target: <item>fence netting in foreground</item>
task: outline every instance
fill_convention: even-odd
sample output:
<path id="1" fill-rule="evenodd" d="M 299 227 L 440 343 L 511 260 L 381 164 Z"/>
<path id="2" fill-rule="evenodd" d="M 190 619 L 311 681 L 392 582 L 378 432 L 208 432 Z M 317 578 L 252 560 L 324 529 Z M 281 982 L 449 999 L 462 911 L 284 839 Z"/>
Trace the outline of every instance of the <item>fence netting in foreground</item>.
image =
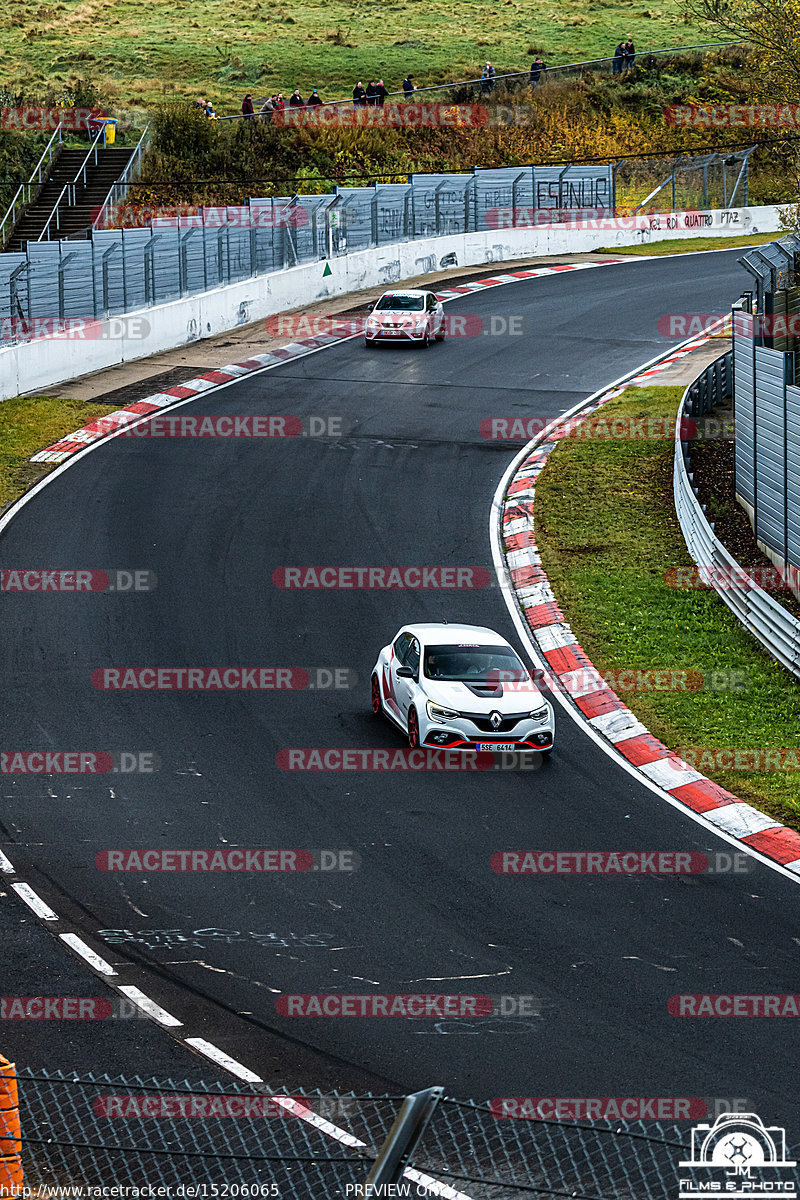
<path id="1" fill-rule="evenodd" d="M 186 1196 L 189 1185 L 214 1185 L 227 1191 L 198 1191 L 196 1195 L 277 1196 L 287 1200 L 354 1195 L 353 1186 L 364 1182 L 404 1097 L 294 1091 L 291 1098 L 256 1085 L 191 1083 L 89 1075 L 77 1078 L 44 1071 L 20 1070 L 18 1079 L 24 1184 L 36 1195 L 39 1188 L 166 1186 L 168 1196 Z M 688 1148 L 689 1128 L 650 1121 L 592 1125 L 496 1118 L 489 1104 L 442 1099 L 412 1158 L 409 1195 L 439 1195 L 455 1200 L 500 1200 L 513 1196 L 569 1196 L 577 1200 L 672 1200 L 677 1193 L 678 1163 Z"/>

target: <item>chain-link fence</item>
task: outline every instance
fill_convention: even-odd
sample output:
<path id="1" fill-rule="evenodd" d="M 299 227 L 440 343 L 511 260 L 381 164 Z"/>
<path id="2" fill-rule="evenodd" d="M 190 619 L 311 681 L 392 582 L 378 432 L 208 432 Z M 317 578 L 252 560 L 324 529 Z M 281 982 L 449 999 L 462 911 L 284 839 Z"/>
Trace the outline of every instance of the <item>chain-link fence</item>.
<path id="1" fill-rule="evenodd" d="M 287 1200 L 341 1196 L 364 1180 L 397 1115 L 403 1097 L 295 1092 L 291 1097 L 248 1086 L 101 1077 L 68 1078 L 59 1073 L 23 1070 L 18 1075 L 25 1184 L 32 1189 L 74 1186 L 166 1186 L 179 1196 L 178 1185 L 240 1185 L 227 1195 L 275 1195 Z M 553 1121 L 497 1119 L 491 1105 L 445 1099 L 438 1106 L 405 1174 L 420 1189 L 409 1194 L 446 1196 L 452 1200 L 501 1200 L 513 1196 L 569 1196 L 579 1200 L 674 1200 L 678 1163 L 688 1148 L 687 1128 L 654 1122 L 566 1124 Z"/>
<path id="2" fill-rule="evenodd" d="M 60 322 L 78 323 L 122 314 L 245 279 L 366 249 L 432 237 L 490 231 L 498 235 L 492 261 L 502 261 L 504 229 L 559 225 L 576 231 L 599 220 L 615 220 L 683 207 L 717 207 L 747 203 L 748 154 L 726 158 L 632 160 L 603 164 L 475 169 L 469 174 L 415 174 L 403 183 L 344 188 L 325 194 L 254 198 L 243 206 L 134 210 L 138 227 L 125 228 L 126 211 L 116 211 L 120 228 L 91 228 L 86 239 L 28 243 L 25 252 L 0 254 L 0 341 L 8 343 L 61 332 Z M 459 264 L 455 252 L 424 253 L 415 262 L 416 275 Z M 399 261 L 385 265 L 386 284 L 397 281 Z"/>
<path id="3" fill-rule="evenodd" d="M 397 241 L 491 229 L 514 221 L 504 210 L 587 208 L 613 212 L 613 168 L 605 166 L 529 167 L 475 171 L 469 175 L 414 175 L 406 184 L 345 188 L 331 194 L 253 199 L 246 205 L 202 209 L 192 214 L 137 216 L 145 227 L 92 229 L 87 240 L 28 243 L 24 253 L 0 254 L 0 329 L 4 341 L 25 340 L 47 330 L 42 320 L 78 321 L 116 315 L 254 276 Z M 424 260 L 419 273 L 435 269 Z"/>

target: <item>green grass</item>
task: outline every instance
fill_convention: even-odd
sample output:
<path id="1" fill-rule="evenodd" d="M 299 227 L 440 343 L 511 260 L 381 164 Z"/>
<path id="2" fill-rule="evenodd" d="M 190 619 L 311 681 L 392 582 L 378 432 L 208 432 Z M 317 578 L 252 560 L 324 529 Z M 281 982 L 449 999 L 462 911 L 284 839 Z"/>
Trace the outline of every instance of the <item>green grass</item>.
<path id="1" fill-rule="evenodd" d="M 46 397 L 18 397 L 0 403 L 0 509 L 14 500 L 52 468 L 52 464 L 29 462 L 30 456 L 91 421 L 116 410 L 118 406 L 97 404 Z"/>
<path id="2" fill-rule="evenodd" d="M 555 594 L 574 632 L 598 669 L 692 669 L 706 674 L 724 667 L 744 671 L 749 685 L 741 691 L 621 693 L 621 698 L 656 736 L 673 749 L 687 747 L 800 748 L 800 685 L 759 647 L 713 591 L 674 590 L 664 584 L 665 571 L 672 566 L 691 565 L 672 504 L 672 452 L 667 441 L 566 441 L 550 457 L 537 485 L 536 514 L 539 548 Z M 709 777 L 787 825 L 800 829 L 800 778 L 796 772 L 722 772 L 703 769 Z M 682 388 L 630 388 L 601 410 L 603 416 L 675 418 Z"/>
<path id="3" fill-rule="evenodd" d="M 473 77 L 490 58 L 499 72 L 529 69 L 528 47 L 535 44 L 549 65 L 610 55 L 621 38 L 631 34 L 640 50 L 722 40 L 710 28 L 685 20 L 682 0 L 669 0 L 647 11 L 631 0 L 613 0 L 597 5 L 588 0 L 574 0 L 568 7 L 551 4 L 524 5 L 520 0 L 386 0 L 379 4 L 362 0 L 301 0 L 297 3 L 219 0 L 165 0 L 157 5 L 140 0 L 70 0 L 33 6 L 26 0 L 9 0 L 0 41 L 3 64 L 0 78 L 7 87 L 35 88 L 42 80 L 56 84 L 77 74 L 90 77 L 120 105 L 130 106 L 168 97 L 212 96 L 220 111 L 238 111 L 244 92 L 319 88 L 324 99 L 349 95 L 356 80 L 382 76 L 389 88 L 398 88 L 409 70 L 419 83 Z"/>
<path id="4" fill-rule="evenodd" d="M 621 247 L 605 247 L 600 249 L 598 253 L 629 254 L 645 256 L 655 256 L 675 253 L 732 248 L 769 243 L 785 235 L 780 232 L 726 237 L 710 237 L 688 238 L 658 241 L 653 243 Z"/>

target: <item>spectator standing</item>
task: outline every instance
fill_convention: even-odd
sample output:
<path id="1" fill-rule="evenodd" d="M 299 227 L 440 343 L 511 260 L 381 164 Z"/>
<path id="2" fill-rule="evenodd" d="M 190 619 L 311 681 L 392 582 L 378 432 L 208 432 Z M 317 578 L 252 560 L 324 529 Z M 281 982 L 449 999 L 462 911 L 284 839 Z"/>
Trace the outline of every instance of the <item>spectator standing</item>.
<path id="1" fill-rule="evenodd" d="M 274 94 L 266 99 L 260 109 L 260 116 L 261 120 L 266 122 L 272 120 L 272 116 L 275 106 L 276 97 Z"/>
<path id="2" fill-rule="evenodd" d="M 388 92 L 381 78 L 376 85 L 376 104 L 383 108 Z"/>
<path id="3" fill-rule="evenodd" d="M 315 106 L 322 105 L 322 101 L 317 89 L 315 87 L 311 93 L 307 102 L 307 106 Z"/>
<path id="4" fill-rule="evenodd" d="M 366 105 L 366 92 L 361 81 L 359 80 L 353 90 L 353 100 L 354 106 L 361 107 Z"/>
<path id="5" fill-rule="evenodd" d="M 368 106 L 375 106 L 376 102 L 376 86 L 374 80 L 369 80 L 366 90 L 366 102 Z"/>
<path id="6" fill-rule="evenodd" d="M 216 114 L 213 107 L 211 100 L 206 101 L 205 109 L 206 117 L 209 119 L 216 119 Z"/>
<path id="7" fill-rule="evenodd" d="M 252 101 L 252 97 L 249 93 L 244 99 L 242 103 L 242 115 L 246 118 L 251 118 L 254 114 L 254 107 Z"/>
<path id="8" fill-rule="evenodd" d="M 535 88 L 539 83 L 544 65 L 540 57 L 537 57 L 533 62 L 530 69 L 530 85 Z"/>
<path id="9" fill-rule="evenodd" d="M 613 60 L 613 74 L 617 75 L 622 73 L 625 57 L 625 44 L 620 41 L 615 50 Z"/>
<path id="10" fill-rule="evenodd" d="M 413 92 L 417 90 L 413 80 L 413 76 L 409 74 L 403 81 L 403 86 L 404 97 L 407 101 L 413 94 Z"/>
<path id="11" fill-rule="evenodd" d="M 488 60 L 483 70 L 481 77 L 481 88 L 483 93 L 487 95 L 494 89 L 495 69 Z"/>
<path id="12" fill-rule="evenodd" d="M 204 116 L 206 112 L 206 100 L 201 95 L 195 102 L 196 106 L 203 112 Z"/>
<path id="13" fill-rule="evenodd" d="M 304 101 L 300 93 L 298 88 L 296 88 L 290 97 L 289 104 L 290 107 L 304 107 Z"/>
<path id="14" fill-rule="evenodd" d="M 283 112 L 286 106 L 282 93 L 278 93 L 274 101 L 274 111 L 279 112 Z"/>
<path id="15" fill-rule="evenodd" d="M 635 50 L 634 43 L 630 35 L 624 46 L 624 66 L 626 70 L 632 70 L 635 65 Z"/>

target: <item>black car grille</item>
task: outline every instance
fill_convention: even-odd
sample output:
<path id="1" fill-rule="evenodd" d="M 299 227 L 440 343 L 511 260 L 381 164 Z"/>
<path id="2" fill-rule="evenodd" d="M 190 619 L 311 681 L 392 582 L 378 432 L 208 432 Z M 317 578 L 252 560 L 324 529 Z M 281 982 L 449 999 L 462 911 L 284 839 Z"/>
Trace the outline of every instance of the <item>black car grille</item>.
<path id="1" fill-rule="evenodd" d="M 508 715 L 502 719 L 499 725 L 494 726 L 487 715 L 462 712 L 461 716 L 473 722 L 480 731 L 490 734 L 501 734 L 508 733 L 515 729 L 518 724 L 529 717 L 529 712 Z"/>

